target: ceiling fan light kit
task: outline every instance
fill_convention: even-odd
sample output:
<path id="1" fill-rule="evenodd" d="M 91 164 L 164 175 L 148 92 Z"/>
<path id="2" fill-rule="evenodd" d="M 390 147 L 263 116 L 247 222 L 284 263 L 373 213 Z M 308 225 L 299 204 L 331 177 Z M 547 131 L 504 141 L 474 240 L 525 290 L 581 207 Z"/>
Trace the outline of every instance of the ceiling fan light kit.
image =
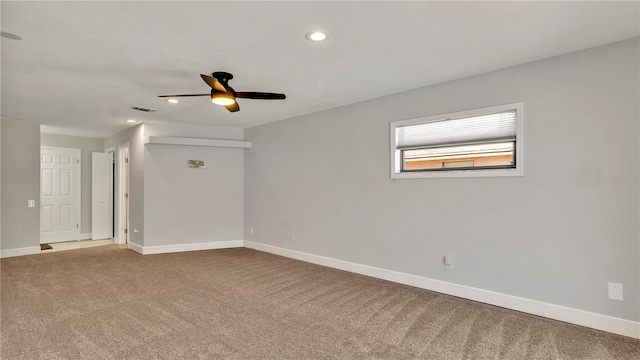
<path id="1" fill-rule="evenodd" d="M 231 95 L 227 93 L 223 92 L 218 92 L 214 90 L 212 90 L 211 97 L 212 102 L 218 105 L 226 106 L 236 103 L 235 98 Z"/>
<path id="2" fill-rule="evenodd" d="M 267 100 L 282 100 L 286 98 L 286 94 L 261 92 L 236 92 L 233 88 L 228 85 L 228 81 L 233 79 L 233 75 L 226 72 L 215 72 L 210 76 L 202 74 L 201 75 L 202 80 L 210 86 L 211 90 L 210 94 L 191 94 L 169 95 L 160 95 L 157 97 L 166 98 L 184 97 L 205 96 L 210 96 L 213 103 L 223 106 L 230 112 L 235 112 L 240 110 L 239 106 L 237 103 L 236 98 L 256 99 Z"/>

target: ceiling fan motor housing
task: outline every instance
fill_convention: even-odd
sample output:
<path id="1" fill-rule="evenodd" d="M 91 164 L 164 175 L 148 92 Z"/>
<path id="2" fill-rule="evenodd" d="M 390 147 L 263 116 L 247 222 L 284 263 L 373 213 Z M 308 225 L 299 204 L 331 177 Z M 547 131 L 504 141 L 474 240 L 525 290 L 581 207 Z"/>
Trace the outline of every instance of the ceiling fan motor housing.
<path id="1" fill-rule="evenodd" d="M 214 72 L 213 74 L 212 72 L 212 77 L 216 79 L 225 85 L 227 85 L 228 81 L 232 79 L 233 79 L 233 75 L 229 73 L 225 72 Z"/>

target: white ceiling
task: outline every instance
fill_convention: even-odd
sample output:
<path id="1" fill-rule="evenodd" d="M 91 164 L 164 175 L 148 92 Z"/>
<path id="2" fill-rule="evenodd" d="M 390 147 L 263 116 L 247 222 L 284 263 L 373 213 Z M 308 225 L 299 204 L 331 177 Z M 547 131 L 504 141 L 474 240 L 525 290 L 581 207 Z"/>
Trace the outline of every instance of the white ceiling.
<path id="1" fill-rule="evenodd" d="M 43 131 L 103 138 L 132 126 L 124 122 L 125 117 L 147 122 L 191 123 L 246 127 L 279 120 L 592 47 L 639 36 L 639 2 L 240 2 L 19 2 L 1 1 L 1 30 L 21 35 L 21 42 L 1 38 L 1 100 L 3 119 L 21 119 L 46 125 Z M 155 96 L 160 94 L 207 93 L 208 88 L 198 75 L 214 71 L 229 71 L 236 77 L 229 83 L 238 91 L 262 91 L 287 93 L 285 101 L 239 100 L 241 112 L 231 113 L 211 103 L 206 97 L 184 98 L 175 106 Z M 305 32 L 322 28 L 330 33 L 329 40 L 323 43 L 311 43 L 305 39 Z M 143 113 L 130 110 L 131 105 L 156 109 L 156 113 Z"/>

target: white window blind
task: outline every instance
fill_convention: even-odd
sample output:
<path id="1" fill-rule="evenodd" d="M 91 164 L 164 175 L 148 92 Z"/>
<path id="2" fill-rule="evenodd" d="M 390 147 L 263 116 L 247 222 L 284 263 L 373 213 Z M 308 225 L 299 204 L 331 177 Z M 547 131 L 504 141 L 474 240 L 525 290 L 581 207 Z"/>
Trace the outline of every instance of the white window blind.
<path id="1" fill-rule="evenodd" d="M 457 145 L 505 141 L 512 141 L 516 139 L 516 110 L 468 117 L 442 120 L 418 124 L 400 126 L 396 128 L 396 149 L 426 148 L 447 145 Z"/>

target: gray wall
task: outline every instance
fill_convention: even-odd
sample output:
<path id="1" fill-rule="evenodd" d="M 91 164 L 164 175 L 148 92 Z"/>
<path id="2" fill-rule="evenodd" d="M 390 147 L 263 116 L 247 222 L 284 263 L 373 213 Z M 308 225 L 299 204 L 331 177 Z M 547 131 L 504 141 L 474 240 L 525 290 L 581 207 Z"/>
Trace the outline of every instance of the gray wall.
<path id="1" fill-rule="evenodd" d="M 145 246 L 171 245 L 236 240 L 243 240 L 243 196 L 244 150 L 235 148 L 220 148 L 166 145 L 146 145 L 144 165 L 145 179 Z M 187 160 L 204 160 L 207 167 L 200 169 L 187 168 Z"/>
<path id="2" fill-rule="evenodd" d="M 155 246 L 200 243 L 235 240 L 243 240 L 244 196 L 244 153 L 243 149 L 166 145 L 146 145 L 144 162 L 145 220 L 145 246 Z M 175 136 L 243 140 L 245 129 L 239 128 L 184 124 L 163 124 L 145 123 L 144 128 L 144 136 Z M 206 160 L 206 168 L 197 170 L 186 167 L 187 160 Z"/>
<path id="3" fill-rule="evenodd" d="M 183 146 L 143 145 L 146 136 L 184 136 L 241 140 L 245 134 L 242 128 L 189 125 L 160 124 L 150 123 L 139 125 L 105 139 L 104 147 L 109 149 L 129 142 L 130 188 L 129 196 L 130 216 L 130 241 L 141 246 L 157 246 L 233 240 L 241 240 L 243 235 L 243 157 L 243 151 L 238 149 L 217 149 Z M 203 159 L 207 161 L 208 167 L 196 173 L 186 170 L 187 159 Z M 135 228 L 140 234 L 133 234 Z"/>
<path id="4" fill-rule="evenodd" d="M 81 233 L 91 233 L 92 220 L 91 216 L 92 212 L 92 152 L 104 152 L 104 140 L 102 139 L 41 133 L 41 146 L 48 146 L 72 148 L 81 148 Z"/>
<path id="5" fill-rule="evenodd" d="M 4 250 L 39 246 L 40 240 L 40 128 L 38 124 L 2 119 L 1 124 L 1 172 L 2 176 L 1 189 L 1 232 L 0 249 Z M 30 199 L 36 200 L 35 208 L 28 208 L 26 201 Z"/>
<path id="6" fill-rule="evenodd" d="M 140 124 L 105 139 L 104 143 L 105 149 L 129 143 L 129 241 L 139 245 L 144 246 L 144 124 Z M 134 229 L 138 230 L 139 234 L 134 234 Z"/>
<path id="7" fill-rule="evenodd" d="M 639 150 L 639 42 L 637 38 L 622 42 L 304 116 L 246 129 L 246 137 L 254 146 L 245 153 L 245 239 L 281 247 L 499 292 L 635 321 L 639 320 Z M 525 107 L 525 173 L 524 177 L 390 180 L 389 172 L 389 122 L 522 101 Z M 625 302 L 607 300 L 607 281 L 624 283 Z M 441 261 L 444 254 L 452 255 L 455 269 L 446 272 Z M 254 225 L 255 235 L 247 230 Z"/>

